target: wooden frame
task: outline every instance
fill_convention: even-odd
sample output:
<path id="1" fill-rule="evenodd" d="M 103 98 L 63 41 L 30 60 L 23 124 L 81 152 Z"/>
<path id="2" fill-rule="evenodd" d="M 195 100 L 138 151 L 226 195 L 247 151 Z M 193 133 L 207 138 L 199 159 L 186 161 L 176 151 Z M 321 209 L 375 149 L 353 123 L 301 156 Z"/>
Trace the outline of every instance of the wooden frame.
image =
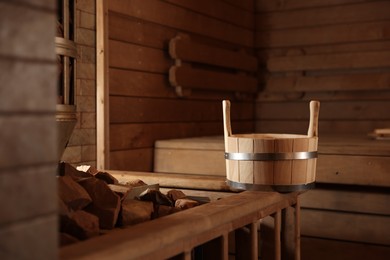
<path id="1" fill-rule="evenodd" d="M 272 215 L 274 228 L 273 233 L 275 247 L 274 252 L 274 258 L 279 260 L 283 257 L 300 260 L 300 233 L 298 192 L 282 194 L 274 192 L 245 191 L 241 193 L 234 194 L 201 206 L 123 229 L 112 231 L 102 236 L 62 248 L 60 252 L 60 259 L 112 258 L 119 259 L 167 259 L 173 257 L 177 259 L 190 259 L 194 249 L 199 246 L 203 245 L 205 255 L 212 257 L 207 259 L 229 259 L 228 235 L 233 231 L 238 238 L 233 252 L 242 259 L 258 259 L 259 246 L 258 239 L 258 225 L 260 220 Z M 121 182 L 146 174 L 141 172 L 109 171 Z M 198 188 L 198 184 L 193 182 L 194 176 L 183 175 L 180 179 L 182 183 L 178 186 L 186 186 L 193 188 Z M 287 220 L 283 216 L 288 209 L 293 210 L 291 233 L 286 233 L 286 225 L 281 224 Z M 163 187 L 176 186 L 178 183 L 160 174 L 159 178 Z M 218 183 L 209 182 L 210 187 L 220 189 Z M 287 234 L 291 239 L 285 239 Z"/>
<path id="2" fill-rule="evenodd" d="M 96 127 L 97 143 L 96 147 L 97 159 L 97 169 L 104 169 L 109 168 L 109 122 L 108 117 L 109 113 L 108 79 L 108 34 L 107 30 L 108 26 L 108 12 L 107 1 L 103 0 L 96 0 L 96 85 Z"/>

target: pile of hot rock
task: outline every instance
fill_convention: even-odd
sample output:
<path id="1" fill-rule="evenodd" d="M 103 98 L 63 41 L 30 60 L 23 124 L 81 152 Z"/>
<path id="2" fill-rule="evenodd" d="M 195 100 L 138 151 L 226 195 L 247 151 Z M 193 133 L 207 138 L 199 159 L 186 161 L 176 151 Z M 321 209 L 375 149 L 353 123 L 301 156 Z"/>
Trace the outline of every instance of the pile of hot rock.
<path id="1" fill-rule="evenodd" d="M 61 245 L 66 245 L 106 233 L 109 230 L 118 227 L 124 227 L 167 215 L 189 208 L 199 205 L 198 202 L 187 198 L 183 192 L 178 190 L 171 190 L 164 194 L 157 190 L 149 189 L 145 191 L 138 197 L 131 198 L 127 196 L 134 187 L 145 186 L 144 182 L 138 179 L 124 184 L 119 184 L 117 180 L 113 176 L 106 172 L 101 172 L 91 168 L 86 172 L 78 170 L 69 164 L 61 163 L 59 172 L 58 183 L 59 199 L 60 239 Z"/>

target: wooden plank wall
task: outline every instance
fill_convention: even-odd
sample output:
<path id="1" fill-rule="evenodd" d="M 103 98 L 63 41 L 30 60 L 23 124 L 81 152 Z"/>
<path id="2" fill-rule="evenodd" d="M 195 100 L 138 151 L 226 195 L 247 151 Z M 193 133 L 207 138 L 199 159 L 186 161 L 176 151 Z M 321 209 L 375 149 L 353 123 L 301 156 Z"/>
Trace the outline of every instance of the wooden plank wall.
<path id="1" fill-rule="evenodd" d="M 256 0 L 256 49 L 262 68 L 259 74 L 262 89 L 256 105 L 256 130 L 260 132 L 270 131 L 304 133 L 308 125 L 308 100 L 317 99 L 321 101 L 319 132 L 324 133 L 367 133 L 378 127 L 390 127 L 390 1 L 344 0 L 315 0 L 278 1 Z"/>
<path id="2" fill-rule="evenodd" d="M 168 42 L 179 33 L 185 33 L 198 42 L 232 50 L 244 50 L 253 53 L 254 47 L 254 4 L 252 0 L 239 1 L 217 0 L 213 1 L 183 0 L 109 0 L 108 5 L 109 12 L 108 19 L 109 76 L 110 156 L 110 169 L 152 171 L 154 141 L 159 139 L 180 138 L 194 136 L 223 134 L 222 127 L 222 99 L 228 98 L 233 100 L 233 128 L 238 132 L 254 130 L 254 98 L 235 102 L 233 95 L 227 92 L 205 91 L 193 91 L 189 97 L 178 98 L 168 80 L 168 71 L 173 62 L 168 53 Z"/>
<path id="3" fill-rule="evenodd" d="M 256 104 L 256 132 L 273 132 L 306 133 L 309 119 L 308 100 L 316 99 L 321 101 L 319 129 L 319 136 L 327 134 L 366 134 L 379 127 L 390 127 L 390 1 L 368 0 L 310 0 L 280 1 L 256 0 L 256 40 L 255 47 L 262 68 L 259 74 L 259 78 L 262 90 L 259 94 Z M 390 247 L 387 231 L 390 224 L 387 206 L 390 192 L 388 188 L 373 187 L 368 185 L 381 186 L 382 184 L 366 181 L 360 185 L 344 185 L 353 183 L 359 171 L 366 175 L 389 172 L 385 168 L 386 163 L 380 163 L 380 171 L 371 166 L 377 165 L 375 157 L 366 152 L 359 157 L 360 152 L 356 150 L 356 154 L 350 154 L 347 159 L 354 158 L 360 163 L 365 161 L 370 168 L 354 170 L 359 163 L 352 164 L 336 150 L 329 160 L 333 167 L 321 163 L 321 156 L 318 165 L 318 170 L 324 176 L 339 175 L 333 169 L 345 169 L 353 172 L 347 182 L 336 181 L 336 185 L 321 183 L 316 189 L 305 194 L 302 198 L 302 259 L 366 259 L 373 255 L 377 259 L 388 259 Z M 380 159 L 384 161 L 389 158 L 381 155 Z"/>

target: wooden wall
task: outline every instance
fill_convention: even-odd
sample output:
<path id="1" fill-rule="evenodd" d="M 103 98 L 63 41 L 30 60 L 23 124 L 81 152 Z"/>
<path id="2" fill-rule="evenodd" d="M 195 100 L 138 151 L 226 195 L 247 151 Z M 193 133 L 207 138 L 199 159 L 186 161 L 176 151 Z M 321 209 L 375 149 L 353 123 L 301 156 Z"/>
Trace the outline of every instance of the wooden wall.
<path id="1" fill-rule="evenodd" d="M 261 88 L 256 104 L 256 132 L 275 132 L 306 133 L 309 119 L 308 101 L 314 98 L 321 101 L 319 129 L 320 145 L 319 150 L 321 154 L 321 137 L 330 134 L 359 134 L 365 136 L 375 128 L 390 127 L 390 1 L 342 0 L 310 0 L 278 1 L 256 0 L 256 52 L 262 65 L 259 77 Z M 381 189 L 382 184 L 366 182 L 358 186 L 354 181 L 357 175 L 351 174 L 346 182 L 336 181 L 334 186 L 319 178 L 323 176 L 337 176 L 349 171 L 356 173 L 361 171 L 366 175 L 389 172 L 387 155 L 381 155 L 380 170 L 375 170 L 376 165 L 374 156 L 367 156 L 371 150 L 364 151 L 362 143 L 350 141 L 350 147 L 360 147 L 355 152 L 351 152 L 348 156 L 341 156 L 341 150 L 349 148 L 343 144 L 351 139 L 341 138 L 338 142 L 338 148 L 334 154 L 320 155 L 317 166 L 317 181 L 322 183 L 315 189 L 302 196 L 302 259 L 365 259 L 372 257 L 386 260 L 390 249 L 386 231 L 390 224 L 388 211 L 373 209 L 374 204 L 386 210 L 390 193 L 388 187 Z M 365 154 L 358 158 L 359 153 Z"/>
<path id="2" fill-rule="evenodd" d="M 109 96 L 109 111 L 110 125 L 109 129 L 110 169 L 152 171 L 154 140 L 206 135 L 222 135 L 222 110 L 221 99 L 228 98 L 233 100 L 233 127 L 235 131 L 254 131 L 254 98 L 236 101 L 233 93 L 218 91 L 193 91 L 189 96 L 178 98 L 168 80 L 168 71 L 173 62 L 168 53 L 168 42 L 179 33 L 187 34 L 194 40 L 200 43 L 232 50 L 244 50 L 253 54 L 254 42 L 254 2 L 250 0 L 241 1 L 221 0 L 211 1 L 183 0 L 132 0 L 128 1 L 110 0 L 108 4 Z"/>
<path id="3" fill-rule="evenodd" d="M 56 91 L 57 67 L 54 42 L 56 18 L 56 2 L 51 0 L 39 1 L 0 1 L 0 135 L 0 203 L 1 207 L 0 220 L 0 259 L 56 259 L 58 255 L 57 208 L 58 202 L 57 197 L 56 170 L 58 161 L 57 152 L 57 130 L 55 122 L 56 106 Z"/>
<path id="4" fill-rule="evenodd" d="M 317 99 L 321 101 L 320 122 L 319 127 L 320 135 L 324 133 L 367 133 L 378 127 L 390 127 L 390 119 L 390 1 L 341 0 L 337 1 L 321 0 L 272 1 L 258 0 L 256 7 L 256 44 L 257 54 L 263 66 L 263 72 L 259 74 L 262 87 L 256 106 L 256 131 L 306 132 L 308 123 L 308 100 Z"/>

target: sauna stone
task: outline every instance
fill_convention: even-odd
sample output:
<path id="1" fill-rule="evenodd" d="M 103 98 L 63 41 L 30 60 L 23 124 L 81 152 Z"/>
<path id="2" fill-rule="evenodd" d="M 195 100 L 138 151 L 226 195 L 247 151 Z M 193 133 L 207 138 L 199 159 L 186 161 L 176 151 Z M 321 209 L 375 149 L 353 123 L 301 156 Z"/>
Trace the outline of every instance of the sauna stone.
<path id="1" fill-rule="evenodd" d="M 186 197 L 186 196 L 182 191 L 178 190 L 169 190 L 167 193 L 167 195 L 171 200 L 175 202 L 176 200 L 181 199 Z"/>
<path id="2" fill-rule="evenodd" d="M 60 218 L 61 222 L 61 226 L 60 228 L 62 232 L 67 233 L 74 237 L 78 239 L 83 240 L 99 235 L 99 218 L 94 215 L 89 213 L 82 210 L 78 210 L 62 216 Z"/>
<path id="3" fill-rule="evenodd" d="M 151 220 L 154 210 L 153 203 L 149 201 L 141 201 L 134 199 L 127 199 L 129 200 L 124 200 L 122 203 L 122 208 L 120 216 L 120 224 L 124 226 L 128 225 L 132 225 L 146 221 Z"/>
<path id="4" fill-rule="evenodd" d="M 94 177 L 103 181 L 107 183 L 108 184 L 118 184 L 118 180 L 110 174 L 106 172 L 97 172 L 94 176 Z"/>
<path id="5" fill-rule="evenodd" d="M 198 202 L 194 200 L 183 198 L 184 199 L 180 199 L 176 200 L 175 205 L 176 208 L 185 209 L 187 209 L 195 207 L 199 205 L 199 202 Z"/>
<path id="6" fill-rule="evenodd" d="M 91 203 L 92 199 L 85 189 L 75 181 L 69 176 L 59 176 L 58 179 L 58 192 L 60 199 L 64 202 L 66 206 L 73 210 L 77 210 L 82 209 Z"/>
<path id="7" fill-rule="evenodd" d="M 92 203 L 85 210 L 99 217 L 100 228 L 105 229 L 111 229 L 115 226 L 118 216 L 120 208 L 120 199 L 118 195 L 113 191 L 109 187 L 104 181 L 94 178 L 89 178 L 83 180 L 79 182 L 84 188 L 88 193 L 92 199 Z"/>

